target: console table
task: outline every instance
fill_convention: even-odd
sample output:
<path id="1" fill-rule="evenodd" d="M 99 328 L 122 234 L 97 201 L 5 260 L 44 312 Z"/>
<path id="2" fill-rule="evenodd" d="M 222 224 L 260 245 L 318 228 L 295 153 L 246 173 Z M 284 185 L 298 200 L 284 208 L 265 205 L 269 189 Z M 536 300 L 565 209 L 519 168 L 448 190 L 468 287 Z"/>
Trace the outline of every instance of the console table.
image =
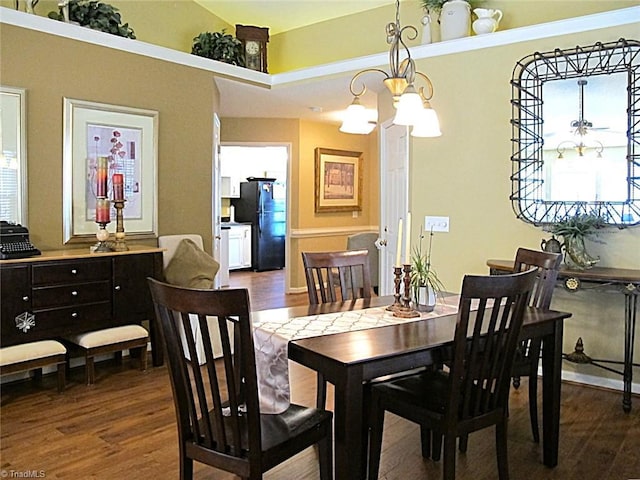
<path id="1" fill-rule="evenodd" d="M 562 266 L 559 272 L 558 279 L 568 291 L 576 291 L 580 289 L 583 282 L 589 282 L 615 286 L 625 295 L 624 344 L 624 361 L 594 359 L 585 354 L 582 339 L 578 338 L 575 351 L 569 354 L 563 354 L 563 359 L 576 363 L 591 364 L 609 371 L 622 375 L 624 386 L 622 405 L 625 412 L 631 412 L 631 389 L 633 373 L 633 368 L 640 365 L 633 362 L 635 332 L 640 290 L 640 270 L 598 267 L 584 270 L 575 270 Z M 513 262 L 504 260 L 488 260 L 487 264 L 492 275 L 513 271 Z M 623 365 L 623 371 L 616 370 L 601 364 L 603 363 Z"/>
<path id="2" fill-rule="evenodd" d="M 162 248 L 130 246 L 130 250 L 125 252 L 90 253 L 88 249 L 45 251 L 40 256 L 10 260 L 0 260 L 0 345 L 5 346 L 58 337 L 149 320 L 152 349 L 153 365 L 159 365 L 162 361 L 162 349 L 154 324 L 154 312 L 146 277 L 162 278 Z"/>

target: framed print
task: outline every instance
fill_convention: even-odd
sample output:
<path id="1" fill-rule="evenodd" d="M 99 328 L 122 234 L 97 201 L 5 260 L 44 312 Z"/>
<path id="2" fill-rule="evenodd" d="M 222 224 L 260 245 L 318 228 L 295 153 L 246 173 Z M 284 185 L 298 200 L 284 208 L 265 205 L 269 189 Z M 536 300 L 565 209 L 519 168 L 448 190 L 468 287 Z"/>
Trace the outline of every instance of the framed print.
<path id="1" fill-rule="evenodd" d="M 322 148 L 315 148 L 315 212 L 362 211 L 362 153 Z"/>
<path id="2" fill-rule="evenodd" d="M 96 202 L 99 194 L 113 200 L 114 192 L 112 181 L 113 175 L 118 174 L 118 184 L 123 178 L 125 205 L 123 211 L 124 225 L 127 238 L 157 238 L 157 166 L 158 112 L 127 107 L 103 104 L 65 98 L 64 105 L 65 126 L 63 172 L 64 243 L 85 242 L 96 233 L 98 228 L 95 222 Z M 106 169 L 106 189 L 97 181 L 98 171 Z M 106 227 L 111 233 L 115 232 L 115 220 Z M 115 219 L 115 209 L 112 204 L 110 218 Z"/>

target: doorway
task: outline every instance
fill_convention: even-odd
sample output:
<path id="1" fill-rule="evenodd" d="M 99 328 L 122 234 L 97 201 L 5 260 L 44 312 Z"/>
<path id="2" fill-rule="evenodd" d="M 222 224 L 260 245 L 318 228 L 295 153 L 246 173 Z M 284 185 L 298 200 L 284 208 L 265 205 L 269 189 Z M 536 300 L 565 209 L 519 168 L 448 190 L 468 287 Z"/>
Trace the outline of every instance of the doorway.
<path id="1" fill-rule="evenodd" d="M 289 178 L 290 152 L 291 148 L 289 144 L 275 143 L 234 143 L 230 142 L 220 146 L 221 200 L 221 218 L 232 226 L 236 220 L 234 204 L 239 201 L 241 190 L 241 184 L 249 178 L 263 178 L 276 179 L 272 182 L 273 188 L 273 197 L 283 201 L 285 210 L 282 214 L 283 218 L 277 222 L 280 234 L 284 236 L 285 250 L 284 268 L 286 277 L 286 269 L 289 259 L 289 244 L 288 237 L 289 215 Z"/>

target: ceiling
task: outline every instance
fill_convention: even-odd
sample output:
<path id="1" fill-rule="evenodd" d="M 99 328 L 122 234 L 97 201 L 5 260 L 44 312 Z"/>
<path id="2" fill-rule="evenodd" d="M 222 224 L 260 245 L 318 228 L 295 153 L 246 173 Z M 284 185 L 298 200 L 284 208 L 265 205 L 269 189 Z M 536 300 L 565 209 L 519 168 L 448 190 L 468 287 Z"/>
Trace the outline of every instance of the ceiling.
<path id="1" fill-rule="evenodd" d="M 194 0 L 201 5 L 223 20 L 231 25 L 241 24 L 268 27 L 271 35 L 280 33 L 331 19 L 348 15 L 390 4 L 392 0 Z"/>

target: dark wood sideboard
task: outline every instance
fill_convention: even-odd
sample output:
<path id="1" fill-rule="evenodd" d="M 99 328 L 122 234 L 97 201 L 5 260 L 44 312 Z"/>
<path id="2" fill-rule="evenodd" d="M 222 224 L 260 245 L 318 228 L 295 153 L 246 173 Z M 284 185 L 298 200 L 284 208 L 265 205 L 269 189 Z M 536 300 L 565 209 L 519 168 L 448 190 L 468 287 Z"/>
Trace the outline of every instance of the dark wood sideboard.
<path id="1" fill-rule="evenodd" d="M 88 249 L 45 251 L 41 256 L 11 260 L 0 260 L 0 344 L 6 346 L 46 339 L 54 339 L 63 336 L 149 320 L 153 365 L 162 364 L 162 347 L 154 327 L 154 312 L 146 277 L 162 278 L 162 249 L 142 246 L 131 246 L 127 252 L 90 253 Z"/>

